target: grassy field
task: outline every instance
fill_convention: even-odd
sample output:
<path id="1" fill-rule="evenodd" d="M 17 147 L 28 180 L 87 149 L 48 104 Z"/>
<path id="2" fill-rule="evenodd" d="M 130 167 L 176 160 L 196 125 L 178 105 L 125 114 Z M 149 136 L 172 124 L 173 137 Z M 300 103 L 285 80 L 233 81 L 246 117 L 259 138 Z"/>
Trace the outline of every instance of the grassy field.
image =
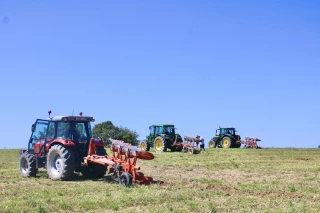
<path id="1" fill-rule="evenodd" d="M 207 152 L 193 155 L 185 153 L 157 153 L 154 160 L 148 161 L 139 160 L 138 164 L 144 174 L 152 177 L 158 182 L 148 186 L 135 185 L 130 188 L 125 188 L 116 183 L 112 182 L 108 176 L 102 179 L 83 179 L 80 174 L 75 175 L 73 180 L 63 182 L 50 180 L 45 170 L 40 170 L 36 178 L 22 178 L 18 168 L 18 150 L 0 150 L 0 212 L 116 212 L 236 212 L 319 212 L 320 208 L 320 149 L 206 149 Z"/>

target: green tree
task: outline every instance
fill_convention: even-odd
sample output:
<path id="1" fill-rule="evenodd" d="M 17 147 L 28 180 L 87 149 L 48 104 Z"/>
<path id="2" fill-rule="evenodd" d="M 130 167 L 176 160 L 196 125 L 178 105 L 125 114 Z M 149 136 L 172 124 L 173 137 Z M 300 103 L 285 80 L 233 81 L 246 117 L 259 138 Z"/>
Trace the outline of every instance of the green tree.
<path id="1" fill-rule="evenodd" d="M 112 122 L 111 121 L 107 121 L 95 125 L 93 128 L 93 136 L 99 138 L 104 141 L 105 145 L 111 144 L 111 142 L 107 139 L 110 138 L 118 140 L 122 140 L 133 145 L 138 145 L 138 139 L 137 139 L 139 136 L 136 131 L 131 130 L 126 127 L 122 127 L 114 126 Z"/>

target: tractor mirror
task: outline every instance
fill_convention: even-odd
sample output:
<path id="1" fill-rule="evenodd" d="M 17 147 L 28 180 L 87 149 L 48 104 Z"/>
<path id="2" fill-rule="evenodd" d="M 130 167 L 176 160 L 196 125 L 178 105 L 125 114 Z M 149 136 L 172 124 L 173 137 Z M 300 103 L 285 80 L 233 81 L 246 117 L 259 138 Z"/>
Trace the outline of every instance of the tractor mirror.
<path id="1" fill-rule="evenodd" d="M 34 132 L 35 128 L 35 124 L 32 124 L 31 131 Z"/>
<path id="2" fill-rule="evenodd" d="M 149 130 L 151 130 L 151 126 L 149 126 Z"/>

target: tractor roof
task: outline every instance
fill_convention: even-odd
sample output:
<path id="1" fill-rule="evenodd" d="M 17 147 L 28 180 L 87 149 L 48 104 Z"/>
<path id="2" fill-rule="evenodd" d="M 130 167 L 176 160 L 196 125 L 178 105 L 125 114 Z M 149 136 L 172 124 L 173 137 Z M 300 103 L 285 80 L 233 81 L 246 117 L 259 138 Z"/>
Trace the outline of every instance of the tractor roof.
<path id="1" fill-rule="evenodd" d="M 42 119 L 44 120 L 53 121 L 89 121 L 87 122 L 91 121 L 93 122 L 96 120 L 92 118 L 94 117 L 82 116 L 55 116 L 51 118 Z"/>
<path id="2" fill-rule="evenodd" d="M 219 129 L 236 129 L 233 127 L 219 127 Z"/>
<path id="3" fill-rule="evenodd" d="M 174 124 L 153 124 L 153 126 L 174 126 Z"/>

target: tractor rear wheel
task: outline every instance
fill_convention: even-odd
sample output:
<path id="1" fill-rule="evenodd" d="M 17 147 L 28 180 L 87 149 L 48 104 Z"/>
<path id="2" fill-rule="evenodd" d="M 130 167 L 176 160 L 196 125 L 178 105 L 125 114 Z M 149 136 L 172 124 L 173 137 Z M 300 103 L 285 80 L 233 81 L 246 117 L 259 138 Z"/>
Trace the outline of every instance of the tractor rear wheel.
<path id="1" fill-rule="evenodd" d="M 132 185 L 132 178 L 130 174 L 126 172 L 123 172 L 120 176 L 120 184 L 126 187 L 128 187 Z"/>
<path id="2" fill-rule="evenodd" d="M 49 176 L 52 180 L 66 180 L 70 178 L 73 174 L 75 169 L 75 160 L 74 153 L 70 148 L 62 146 L 63 145 L 53 145 L 49 150 L 47 157 L 47 172 Z"/>
<path id="3" fill-rule="evenodd" d="M 150 144 L 145 141 L 141 141 L 139 145 L 139 147 L 142 149 L 140 150 L 149 151 L 150 149 Z"/>
<path id="4" fill-rule="evenodd" d="M 222 148 L 230 148 L 232 144 L 231 138 L 228 137 L 224 137 L 222 140 L 221 144 Z"/>
<path id="5" fill-rule="evenodd" d="M 167 144 L 165 139 L 160 136 L 159 136 L 155 138 L 154 143 L 154 150 L 157 152 L 166 152 L 167 150 Z"/>
<path id="6" fill-rule="evenodd" d="M 26 153 L 21 154 L 19 161 L 20 171 L 22 176 L 25 177 L 35 177 L 37 172 L 36 163 L 36 162 L 33 155 L 25 152 Z"/>

